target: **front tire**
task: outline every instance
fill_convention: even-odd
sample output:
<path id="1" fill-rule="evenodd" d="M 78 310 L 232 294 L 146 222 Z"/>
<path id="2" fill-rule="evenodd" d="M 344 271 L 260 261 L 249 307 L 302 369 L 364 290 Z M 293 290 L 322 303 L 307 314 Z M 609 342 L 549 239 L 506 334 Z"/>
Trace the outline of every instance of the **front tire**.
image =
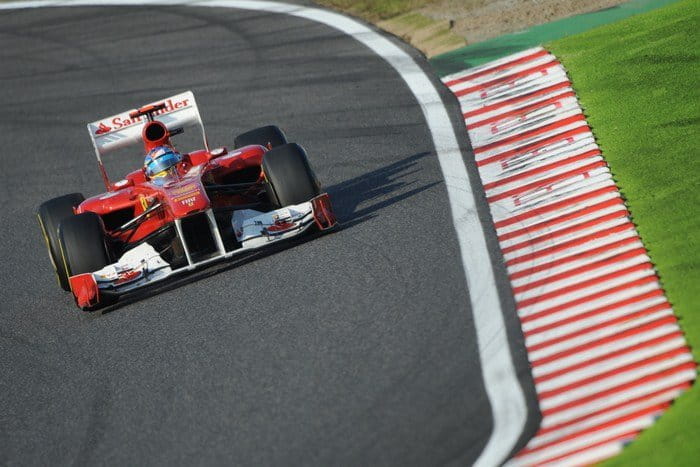
<path id="1" fill-rule="evenodd" d="M 269 149 L 277 147 L 282 145 L 287 144 L 287 138 L 280 128 L 271 124 L 270 126 L 261 127 L 236 136 L 234 140 L 234 145 L 236 149 L 249 145 L 259 145 L 267 147 Z"/>
<path id="2" fill-rule="evenodd" d="M 88 212 L 64 220 L 59 227 L 59 239 L 63 263 L 68 277 L 80 274 L 93 272 L 101 269 L 110 263 L 109 253 L 107 247 L 102 220 L 96 213 Z"/>
<path id="3" fill-rule="evenodd" d="M 298 204 L 309 201 L 320 193 L 320 186 L 313 171 L 310 166 L 304 149 L 296 143 L 290 143 L 272 149 L 263 155 L 262 167 L 267 184 L 267 191 L 271 202 L 275 208 Z"/>
<path id="4" fill-rule="evenodd" d="M 58 231 L 58 227 L 62 221 L 75 215 L 74 208 L 84 201 L 83 195 L 79 193 L 71 193 L 45 202 L 39 206 L 37 213 L 38 220 L 59 285 L 64 291 L 69 291 L 70 287 L 65 269 L 63 264 L 59 242 Z"/>

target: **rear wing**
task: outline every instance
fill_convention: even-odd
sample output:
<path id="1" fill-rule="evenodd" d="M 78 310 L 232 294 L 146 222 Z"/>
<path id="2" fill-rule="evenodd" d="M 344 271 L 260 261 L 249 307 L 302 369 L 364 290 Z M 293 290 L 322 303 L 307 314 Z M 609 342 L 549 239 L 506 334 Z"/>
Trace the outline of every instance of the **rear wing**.
<path id="1" fill-rule="evenodd" d="M 139 112 L 131 110 L 95 121 L 87 125 L 90 136 L 102 174 L 108 189 L 112 189 L 102 162 L 102 156 L 112 151 L 127 147 L 142 142 L 141 134 L 144 124 L 148 122 L 148 115 L 135 115 Z M 147 104 L 140 108 L 163 105 L 163 109 L 152 113 L 154 119 L 160 121 L 172 132 L 186 126 L 198 126 L 201 132 L 204 146 L 209 151 L 208 144 L 204 128 L 193 93 L 188 91 L 183 93 Z"/>

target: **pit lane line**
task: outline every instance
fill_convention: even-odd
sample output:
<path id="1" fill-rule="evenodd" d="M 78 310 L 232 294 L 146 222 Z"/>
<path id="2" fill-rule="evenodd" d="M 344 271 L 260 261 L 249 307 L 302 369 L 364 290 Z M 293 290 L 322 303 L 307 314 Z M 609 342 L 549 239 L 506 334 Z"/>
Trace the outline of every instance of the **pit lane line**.
<path id="1" fill-rule="evenodd" d="M 0 4 L 0 9 L 12 9 L 69 6 L 108 6 L 175 5 L 245 9 L 292 15 L 327 25 L 353 37 L 381 57 L 399 73 L 419 103 L 431 133 L 448 194 L 454 226 L 457 236 L 475 323 L 483 379 L 492 410 L 493 428 L 486 446 L 475 463 L 478 467 L 497 465 L 505 461 L 523 431 L 527 417 L 527 408 L 523 391 L 518 380 L 510 351 L 501 304 L 498 296 L 494 274 L 482 226 L 477 213 L 476 200 L 448 113 L 430 79 L 408 54 L 380 34 L 354 19 L 326 10 L 277 2 L 238 0 L 100 0 L 55 1 L 47 0 Z"/>

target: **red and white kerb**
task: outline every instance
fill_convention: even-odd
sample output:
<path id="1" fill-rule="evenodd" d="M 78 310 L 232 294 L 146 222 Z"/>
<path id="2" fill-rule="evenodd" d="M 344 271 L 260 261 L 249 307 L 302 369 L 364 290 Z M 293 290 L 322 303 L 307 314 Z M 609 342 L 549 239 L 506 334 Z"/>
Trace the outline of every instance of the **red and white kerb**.
<path id="1" fill-rule="evenodd" d="M 585 465 L 613 456 L 657 418 L 695 380 L 695 364 L 654 269 L 583 114 L 562 64 L 543 48 L 533 48 L 442 79 L 459 99 L 515 297 L 543 417 L 539 433 L 507 465 Z"/>

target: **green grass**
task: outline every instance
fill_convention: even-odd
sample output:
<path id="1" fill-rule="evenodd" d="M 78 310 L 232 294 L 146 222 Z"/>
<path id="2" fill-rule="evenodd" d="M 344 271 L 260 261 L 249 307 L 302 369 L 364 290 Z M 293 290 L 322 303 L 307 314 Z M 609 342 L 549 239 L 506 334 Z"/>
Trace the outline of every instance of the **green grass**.
<path id="1" fill-rule="evenodd" d="M 700 88 L 697 83 L 700 76 L 700 1 L 685 0 L 660 9 L 550 43 L 546 47 L 560 58 L 568 70 L 590 124 L 618 185 L 626 199 L 633 218 L 692 349 L 695 360 L 700 362 L 700 150 Z M 700 383 L 676 401 L 672 408 L 617 457 L 606 462 L 609 466 L 649 465 L 679 466 L 700 464 Z"/>

